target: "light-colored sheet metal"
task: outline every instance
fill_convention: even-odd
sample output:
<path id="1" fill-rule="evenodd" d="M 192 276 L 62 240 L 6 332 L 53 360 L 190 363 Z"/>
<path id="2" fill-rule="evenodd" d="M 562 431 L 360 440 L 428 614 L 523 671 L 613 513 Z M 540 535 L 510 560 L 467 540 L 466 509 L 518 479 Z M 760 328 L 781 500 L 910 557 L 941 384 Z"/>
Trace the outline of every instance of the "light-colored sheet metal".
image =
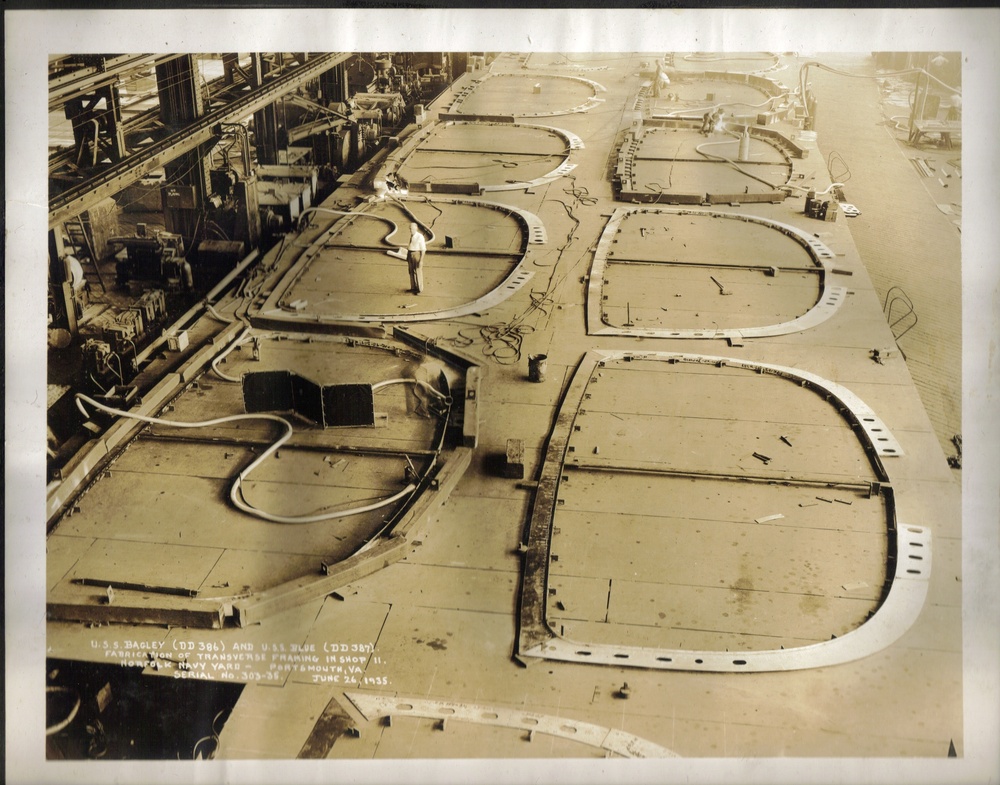
<path id="1" fill-rule="evenodd" d="M 846 297 L 847 287 L 830 286 L 827 281 L 835 255 L 826 245 L 793 226 L 761 217 L 706 210 L 648 207 L 616 208 L 600 238 L 593 263 L 588 287 L 587 306 L 588 333 L 592 335 L 613 335 L 661 338 L 703 338 L 733 339 L 776 336 L 802 331 L 823 323 L 835 313 Z M 740 221 L 771 227 L 798 242 L 809 255 L 822 277 L 820 296 L 814 306 L 806 313 L 794 319 L 773 325 L 720 329 L 708 324 L 702 329 L 689 328 L 681 329 L 662 328 L 650 329 L 613 326 L 605 323 L 602 317 L 603 292 L 608 277 L 609 253 L 623 221 L 631 216 L 640 214 L 669 215 Z"/>
<path id="2" fill-rule="evenodd" d="M 661 649 L 571 641 L 557 632 L 558 623 L 548 620 L 549 575 L 554 515 L 576 418 L 586 398 L 586 388 L 603 362 L 649 360 L 672 363 L 687 362 L 743 368 L 753 372 L 775 374 L 822 394 L 867 442 L 882 475 L 890 479 L 879 459 L 901 455 L 901 448 L 875 413 L 852 392 L 815 374 L 796 369 L 717 356 L 649 352 L 645 353 L 593 350 L 584 357 L 567 392 L 564 406 L 552 435 L 539 482 L 539 491 L 531 518 L 522 589 L 521 622 L 518 651 L 520 657 L 675 670 L 700 670 L 718 672 L 758 672 L 814 668 L 851 661 L 873 654 L 899 639 L 913 624 L 921 612 L 927 593 L 931 562 L 931 532 L 925 527 L 888 522 L 890 578 L 883 602 L 868 620 L 852 631 L 828 641 L 789 649 L 740 652 Z M 891 485 L 880 491 L 891 495 Z"/>
<path id="3" fill-rule="evenodd" d="M 584 149 L 584 144 L 581 138 L 572 132 L 550 126 L 532 125 L 521 123 L 477 123 L 461 121 L 447 121 L 443 123 L 432 123 L 411 136 L 401 147 L 389 154 L 373 180 L 377 190 L 379 184 L 396 175 L 412 156 L 433 136 L 439 133 L 442 127 L 469 126 L 494 126 L 500 129 L 529 129 L 545 131 L 563 140 L 566 146 L 566 157 L 555 169 L 541 176 L 528 180 L 512 180 L 504 179 L 498 182 L 477 182 L 480 193 L 527 189 L 552 182 L 574 170 L 577 165 L 570 160 L 573 151 Z M 446 178 L 434 182 L 449 182 Z"/>
<path id="4" fill-rule="evenodd" d="M 796 648 L 741 653 L 710 651 L 655 650 L 630 646 L 591 645 L 562 638 L 553 630 L 551 640 L 533 648 L 519 651 L 520 656 L 572 662 L 671 670 L 722 672 L 763 672 L 796 670 L 823 667 L 858 660 L 882 650 L 900 638 L 917 619 L 925 602 L 931 565 L 931 535 L 929 529 L 902 524 L 900 530 L 896 571 L 889 594 L 877 612 L 863 625 L 847 634 L 829 641 Z"/>
<path id="5" fill-rule="evenodd" d="M 532 213 L 510 205 L 472 199 L 423 196 L 418 199 L 391 198 L 405 207 L 406 202 L 448 205 L 465 205 L 497 211 L 514 218 L 520 226 L 525 238 L 526 252 L 499 285 L 473 301 L 445 309 L 417 311 L 400 311 L 376 313 L 349 312 L 326 314 L 300 312 L 290 305 L 282 305 L 283 301 L 313 261 L 343 228 L 359 215 L 370 215 L 371 209 L 383 201 L 377 197 L 373 197 L 356 211 L 339 219 L 310 245 L 286 276 L 284 284 L 259 315 L 264 318 L 291 323 L 342 323 L 347 322 L 370 323 L 396 323 L 417 322 L 458 317 L 486 310 L 506 300 L 522 288 L 534 275 L 526 263 L 532 246 L 543 245 L 547 242 L 547 234 L 542 220 Z M 399 227 L 394 225 L 386 237 L 399 236 Z M 386 243 L 386 250 L 397 247 Z"/>
<path id="6" fill-rule="evenodd" d="M 604 750 L 615 755 L 628 758 L 654 758 L 679 757 L 671 750 L 621 730 L 549 715 L 497 706 L 492 706 L 400 696 L 389 696 L 353 692 L 345 694 L 368 721 L 380 717 L 416 717 L 446 721 L 456 721 L 499 726 L 522 731 L 552 735 Z"/>
<path id="7" fill-rule="evenodd" d="M 606 92 L 606 88 L 597 82 L 577 76 L 570 76 L 559 74 L 520 72 L 518 73 L 489 73 L 473 81 L 458 93 L 449 110 L 449 114 L 467 114 L 473 116 L 505 115 L 509 113 L 515 117 L 543 117 L 586 112 L 604 103 L 604 99 L 599 97 L 601 93 Z M 546 108 L 533 112 L 526 108 L 519 109 L 508 100 L 503 111 L 488 112 L 480 110 L 472 112 L 464 105 L 471 102 L 473 98 L 480 98 L 484 85 L 499 88 L 501 83 L 509 80 L 533 80 L 539 87 L 537 92 L 518 95 L 520 106 L 528 105 L 533 95 L 559 95 L 566 93 L 573 95 L 570 91 L 573 86 L 587 88 L 591 94 L 581 103 L 571 107 Z M 541 85 L 546 81 L 558 82 L 561 89 L 545 91 Z M 515 112 L 508 112 L 511 105 L 515 107 Z"/>

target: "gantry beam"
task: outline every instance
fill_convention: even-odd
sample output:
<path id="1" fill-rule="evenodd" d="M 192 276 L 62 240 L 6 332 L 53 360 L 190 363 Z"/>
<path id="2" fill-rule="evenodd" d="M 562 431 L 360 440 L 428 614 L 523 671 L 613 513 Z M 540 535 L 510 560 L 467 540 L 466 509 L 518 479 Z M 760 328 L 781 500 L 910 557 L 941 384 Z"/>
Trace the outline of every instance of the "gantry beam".
<path id="1" fill-rule="evenodd" d="M 159 64 L 183 56 L 179 54 L 164 55 L 144 54 L 113 56 L 105 58 L 101 66 L 85 66 L 49 79 L 49 113 L 56 111 L 68 100 L 90 94 L 99 88 L 115 83 L 121 74 L 145 66 Z"/>
<path id="2" fill-rule="evenodd" d="M 350 58 L 352 53 L 328 53 L 313 56 L 304 64 L 287 70 L 264 85 L 235 100 L 226 106 L 206 114 L 193 123 L 49 200 L 49 225 L 50 229 L 88 209 L 107 197 L 111 196 L 177 157 L 214 138 L 218 124 L 235 122 L 264 107 L 306 82 Z"/>

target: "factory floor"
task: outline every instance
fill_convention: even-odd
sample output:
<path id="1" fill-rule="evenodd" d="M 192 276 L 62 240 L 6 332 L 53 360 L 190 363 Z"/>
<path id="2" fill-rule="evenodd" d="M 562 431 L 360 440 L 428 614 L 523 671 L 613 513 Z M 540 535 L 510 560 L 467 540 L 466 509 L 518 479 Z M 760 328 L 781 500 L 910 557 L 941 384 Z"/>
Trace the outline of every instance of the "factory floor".
<path id="1" fill-rule="evenodd" d="M 818 144 L 826 159 L 839 154 L 832 174 L 845 173 L 844 198 L 861 209 L 861 215 L 849 221 L 851 234 L 868 271 L 902 352 L 946 456 L 957 455 L 953 436 L 962 434 L 962 250 L 961 246 L 962 156 L 960 138 L 945 147 L 932 138 L 910 145 L 907 132 L 909 83 L 898 85 L 893 78 L 852 79 L 813 68 L 813 86 L 819 101 L 816 124 Z M 840 53 L 819 58 L 823 63 L 848 72 L 878 77 L 871 57 Z"/>
<path id="2" fill-rule="evenodd" d="M 647 56 L 603 54 L 595 59 L 531 56 L 562 76 L 581 72 L 606 88 L 597 106 L 544 119 L 586 140 L 571 178 L 481 198 L 527 210 L 542 219 L 551 242 L 526 256 L 533 280 L 481 312 L 419 323 L 426 344 L 460 352 L 483 367 L 478 444 L 469 468 L 439 507 L 406 536 L 412 548 L 402 560 L 250 627 L 215 630 L 49 622 L 49 656 L 107 662 L 104 651 L 136 647 L 202 652 L 209 679 L 220 651 L 261 654 L 260 664 L 219 669 L 245 686 L 220 733 L 216 757 L 227 761 L 316 757 L 346 760 L 469 758 L 601 757 L 645 750 L 662 758 L 658 771 L 671 778 L 680 758 L 946 758 L 950 744 L 963 755 L 962 542 L 961 494 L 906 362 L 897 351 L 854 224 L 869 215 L 860 189 L 861 218 L 824 223 L 803 216 L 801 200 L 721 208 L 791 224 L 833 250 L 849 291 L 834 315 L 808 330 L 740 342 L 587 335 L 586 276 L 607 217 L 616 207 L 606 173 L 621 131 L 630 124 Z M 526 532 L 553 425 L 566 415 L 562 403 L 582 357 L 592 350 L 701 354 L 797 369 L 843 385 L 879 414 L 902 451 L 884 459 L 899 525 L 931 530 L 933 563 L 920 615 L 901 638 L 860 659 L 824 667 L 751 673 L 635 668 L 534 659 L 526 666 L 516 660 Z M 843 496 L 842 503 L 694 479 L 642 486 L 627 478 L 577 488 L 575 474 L 557 514 L 559 552 L 544 580 L 563 605 L 550 616 L 589 640 L 602 635 L 640 647 L 751 649 L 763 638 L 785 647 L 829 639 L 863 626 L 886 574 L 886 509 Z M 166 468 L 149 459 L 156 440 L 139 441 L 49 538 L 49 586 L 78 576 L 84 556 L 123 570 L 165 569 L 156 579 L 231 585 L 244 575 L 286 577 L 315 561 L 325 545 L 261 523 L 244 530 L 222 496 L 227 458 L 173 454 Z M 726 372 L 717 384 L 672 372 L 670 381 L 609 373 L 591 400 L 602 458 L 738 473 L 745 445 L 785 434 L 798 450 L 786 469 L 825 481 L 834 475 L 870 482 L 873 469 L 848 425 L 828 408 L 818 417 L 797 385 L 749 386 Z M 314 275 L 336 274 L 387 310 L 404 311 L 405 264 L 400 262 L 391 281 L 384 265 L 315 268 Z M 219 412 L 220 392 L 191 387 L 177 400 L 176 411 L 193 419 Z M 524 483 L 499 475 L 494 468 L 511 438 L 524 441 Z M 279 496 L 294 507 L 315 485 L 306 467 L 283 474 Z M 368 198 L 361 176 L 337 191 L 328 204 Z M 711 240 L 739 243 L 740 221 L 722 221 Z M 294 652 L 318 656 L 319 671 L 285 667 Z M 485 113 L 513 97 L 500 87 L 479 97 Z M 471 73 L 428 108 L 438 112 L 479 74 Z M 271 295 L 295 259 L 282 259 L 261 296 Z M 547 357 L 543 380 L 529 381 L 528 355 Z M 502 56 L 491 72 L 520 74 L 522 60 Z M 298 241 L 298 255 L 335 220 L 331 217 Z M 550 111 L 552 95 L 544 89 L 521 97 Z M 882 177 L 912 175 L 880 157 Z M 183 532 L 205 540 L 183 558 Z M 576 106 L 589 92 L 576 82 L 567 99 Z M 813 150 L 817 181 L 828 180 L 821 154 Z M 599 455 L 582 430 L 580 454 Z M 158 496 L 167 499 L 152 515 L 142 505 Z M 631 411 L 642 415 L 631 425 L 616 421 Z M 722 294 L 709 283 L 706 303 Z M 854 760 L 838 770 L 860 773 Z M 450 285 L 429 274 L 429 286 Z M 657 410 L 663 397 L 676 409 Z M 97 576 L 102 563 L 84 563 Z"/>

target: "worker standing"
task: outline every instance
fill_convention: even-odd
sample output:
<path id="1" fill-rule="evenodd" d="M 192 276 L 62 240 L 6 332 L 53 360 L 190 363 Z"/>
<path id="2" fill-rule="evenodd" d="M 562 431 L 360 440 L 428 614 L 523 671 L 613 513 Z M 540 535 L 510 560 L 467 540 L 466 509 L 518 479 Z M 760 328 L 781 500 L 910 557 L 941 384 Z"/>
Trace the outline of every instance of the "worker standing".
<path id="1" fill-rule="evenodd" d="M 82 265 L 76 257 L 72 255 L 66 255 L 64 258 L 67 274 L 67 280 L 70 282 L 74 296 L 79 294 L 87 287 L 87 282 Z"/>
<path id="2" fill-rule="evenodd" d="M 194 287 L 193 276 L 193 269 L 187 258 L 182 258 L 179 264 L 179 269 L 182 289 L 186 292 L 192 291 Z"/>
<path id="3" fill-rule="evenodd" d="M 662 60 L 657 60 L 655 78 L 654 76 L 653 95 L 655 97 L 660 97 L 664 87 L 670 85 L 670 80 L 666 73 L 664 72 Z"/>
<path id="4" fill-rule="evenodd" d="M 417 223 L 411 223 L 410 228 L 411 234 L 408 249 L 408 264 L 411 286 L 410 291 L 414 294 L 420 294 L 423 290 L 423 273 L 422 264 L 426 249 L 426 240 L 421 232 Z"/>

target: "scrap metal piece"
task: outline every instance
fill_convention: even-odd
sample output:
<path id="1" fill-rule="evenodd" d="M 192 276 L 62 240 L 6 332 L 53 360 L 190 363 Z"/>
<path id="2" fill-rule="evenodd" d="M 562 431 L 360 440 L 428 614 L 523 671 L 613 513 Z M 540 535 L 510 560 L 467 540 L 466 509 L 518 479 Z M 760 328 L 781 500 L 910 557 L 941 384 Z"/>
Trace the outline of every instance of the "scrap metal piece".
<path id="1" fill-rule="evenodd" d="M 710 276 L 711 280 L 718 286 L 721 295 L 726 296 L 733 294 L 731 291 L 727 290 L 725 286 L 713 276 Z"/>

